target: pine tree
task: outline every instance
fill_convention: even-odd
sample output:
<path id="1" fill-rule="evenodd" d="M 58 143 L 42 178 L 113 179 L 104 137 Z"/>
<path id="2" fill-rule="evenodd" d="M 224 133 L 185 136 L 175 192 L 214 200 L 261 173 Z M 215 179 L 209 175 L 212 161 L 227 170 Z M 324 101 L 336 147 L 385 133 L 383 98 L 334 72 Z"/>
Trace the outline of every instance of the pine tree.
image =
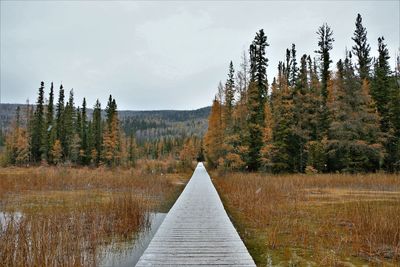
<path id="1" fill-rule="evenodd" d="M 263 131 L 265 119 L 264 108 L 265 110 L 265 104 L 267 100 L 268 87 L 266 70 L 268 61 L 265 55 L 265 48 L 269 45 L 267 42 L 267 38 L 262 29 L 256 34 L 254 41 L 250 46 L 250 64 L 251 78 L 248 93 L 248 118 L 247 122 L 248 130 L 248 152 L 247 163 L 249 170 L 254 171 L 260 167 L 261 159 L 260 151 L 263 145 L 262 138 L 263 140 Z"/>
<path id="2" fill-rule="evenodd" d="M 371 59 L 369 55 L 370 50 L 370 46 L 367 42 L 367 33 L 366 29 L 362 24 L 362 18 L 360 14 L 358 14 L 356 20 L 356 29 L 352 38 L 355 44 L 352 48 L 353 53 L 357 56 L 358 61 L 357 64 L 359 75 L 361 80 L 369 79 L 370 73 L 370 69 Z"/>
<path id="3" fill-rule="evenodd" d="M 31 147 L 31 155 L 34 162 L 39 162 L 42 158 L 42 154 L 44 157 L 44 145 L 46 145 L 45 138 L 45 128 L 44 103 L 44 82 L 41 82 L 41 85 L 39 89 L 38 97 L 32 125 L 31 139 L 30 143 Z"/>

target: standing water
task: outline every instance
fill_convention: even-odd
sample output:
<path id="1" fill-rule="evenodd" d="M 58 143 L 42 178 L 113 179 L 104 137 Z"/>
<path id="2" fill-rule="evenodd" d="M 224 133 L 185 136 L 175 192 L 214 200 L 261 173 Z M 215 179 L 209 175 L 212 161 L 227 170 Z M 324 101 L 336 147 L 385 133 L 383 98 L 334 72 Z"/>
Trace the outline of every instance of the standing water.
<path id="1" fill-rule="evenodd" d="M 98 266 L 116 266 L 121 267 L 130 266 L 135 266 L 141 256 L 149 244 L 154 235 L 159 227 L 163 221 L 167 213 L 149 213 L 149 221 L 150 227 L 146 227 L 142 231 L 138 233 L 137 237 L 132 241 L 128 243 L 123 243 L 120 249 L 116 249 L 115 246 L 111 245 L 104 249 L 102 255 L 101 260 Z"/>

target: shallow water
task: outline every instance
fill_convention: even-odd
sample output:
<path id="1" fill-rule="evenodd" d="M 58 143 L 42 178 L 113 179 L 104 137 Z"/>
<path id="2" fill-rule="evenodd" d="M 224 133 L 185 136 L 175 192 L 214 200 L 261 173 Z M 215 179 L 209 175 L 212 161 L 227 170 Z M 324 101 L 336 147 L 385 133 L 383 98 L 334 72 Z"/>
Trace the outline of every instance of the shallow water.
<path id="1" fill-rule="evenodd" d="M 152 238 L 163 221 L 167 213 L 150 213 L 149 216 L 150 227 L 143 229 L 133 241 L 128 243 L 122 243 L 117 249 L 115 246 L 111 245 L 104 249 L 102 255 L 101 260 L 98 265 L 101 266 L 114 266 L 123 267 L 128 266 L 132 267 L 136 264 L 150 242 Z"/>
<path id="2" fill-rule="evenodd" d="M 8 223 L 13 220 L 16 224 L 17 223 L 21 220 L 23 215 L 22 214 L 21 212 L 0 212 L 0 230 L 5 230 Z"/>

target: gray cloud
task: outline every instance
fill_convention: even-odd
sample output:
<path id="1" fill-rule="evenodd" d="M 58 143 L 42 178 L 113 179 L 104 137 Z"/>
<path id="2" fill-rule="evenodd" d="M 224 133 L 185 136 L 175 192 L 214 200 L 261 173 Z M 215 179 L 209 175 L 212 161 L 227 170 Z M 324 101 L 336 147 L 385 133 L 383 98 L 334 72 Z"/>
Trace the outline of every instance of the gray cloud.
<path id="1" fill-rule="evenodd" d="M 269 80 L 275 75 L 278 61 L 283 59 L 286 48 L 296 43 L 299 58 L 303 53 L 312 54 L 317 45 L 316 29 L 325 21 L 333 28 L 335 40 L 332 56 L 335 61 L 344 56 L 345 48 L 351 49 L 356 13 L 362 14 L 372 49 L 372 55 L 376 55 L 376 39 L 383 34 L 390 49 L 393 64 L 399 44 L 399 1 L 393 1 L 280 1 L 232 2 L 190 1 L 186 2 L 76 1 L 1 1 L 1 80 L 2 102 L 24 102 L 28 98 L 34 103 L 39 82 L 43 79 L 47 85 L 53 80 L 58 87 L 61 81 L 67 89 L 74 88 L 77 103 L 86 95 L 91 106 L 97 97 L 105 104 L 108 94 L 114 94 L 121 109 L 191 109 L 209 105 L 219 81 L 226 78 L 227 67 L 230 59 L 238 66 L 242 51 L 246 50 L 258 29 L 264 28 L 270 45 L 267 50 L 269 61 Z"/>

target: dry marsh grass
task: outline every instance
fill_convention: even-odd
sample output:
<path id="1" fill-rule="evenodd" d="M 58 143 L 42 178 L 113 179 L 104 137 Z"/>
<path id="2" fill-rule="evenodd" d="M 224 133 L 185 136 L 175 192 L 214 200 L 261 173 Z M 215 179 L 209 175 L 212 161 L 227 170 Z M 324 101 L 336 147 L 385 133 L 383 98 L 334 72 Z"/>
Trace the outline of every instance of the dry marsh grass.
<path id="1" fill-rule="evenodd" d="M 267 264 L 301 266 L 359 266 L 366 264 L 384 266 L 400 266 L 400 176 L 384 174 L 350 175 L 340 174 L 308 175 L 292 175 L 272 176 L 260 174 L 251 174 L 233 173 L 219 176 L 215 174 L 214 182 L 228 210 L 258 265 L 263 266 Z"/>
<path id="2" fill-rule="evenodd" d="M 105 245 L 122 241 L 132 240 L 140 229 L 148 226 L 148 212 L 156 210 L 167 210 L 182 188 L 185 181 L 182 174 L 153 175 L 144 173 L 140 170 L 128 169 L 88 169 L 56 168 L 41 167 L 37 168 L 6 168 L 0 169 L 0 210 L 4 216 L 0 220 L 0 266 L 93 266 L 97 264 L 99 252 Z"/>

